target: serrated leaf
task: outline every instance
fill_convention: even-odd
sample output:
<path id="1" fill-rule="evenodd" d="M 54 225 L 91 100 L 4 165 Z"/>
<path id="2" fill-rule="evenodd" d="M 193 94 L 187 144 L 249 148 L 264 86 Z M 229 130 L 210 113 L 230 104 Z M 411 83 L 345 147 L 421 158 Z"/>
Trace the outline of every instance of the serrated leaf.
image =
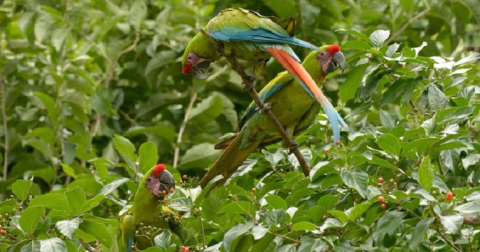
<path id="1" fill-rule="evenodd" d="M 29 191 L 33 183 L 31 180 L 16 180 L 12 185 L 12 190 L 16 197 L 21 201 L 27 200 L 26 199 L 29 193 Z"/>
<path id="2" fill-rule="evenodd" d="M 55 225 L 60 232 L 64 235 L 70 239 L 73 239 L 73 236 L 75 232 L 79 226 L 83 221 L 80 217 L 76 217 L 70 220 L 68 220 L 58 221 Z"/>
<path id="3" fill-rule="evenodd" d="M 420 185 L 428 192 L 429 192 L 432 186 L 433 182 L 433 168 L 429 155 L 427 155 L 423 160 L 421 164 L 420 165 L 418 173 L 419 181 Z"/>
<path id="4" fill-rule="evenodd" d="M 373 32 L 369 37 L 372 43 L 375 47 L 380 48 L 390 35 L 390 31 L 388 30 L 377 30 Z"/>
<path id="5" fill-rule="evenodd" d="M 34 232 L 36 227 L 37 227 L 40 217 L 45 213 L 45 208 L 42 206 L 30 206 L 24 210 L 18 221 L 19 224 L 23 231 L 30 235 Z"/>

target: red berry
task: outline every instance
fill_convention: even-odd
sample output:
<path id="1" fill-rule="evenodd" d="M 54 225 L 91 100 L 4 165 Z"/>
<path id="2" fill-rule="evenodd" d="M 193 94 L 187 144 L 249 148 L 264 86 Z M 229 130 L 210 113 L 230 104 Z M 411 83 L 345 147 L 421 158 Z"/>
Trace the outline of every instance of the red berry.
<path id="1" fill-rule="evenodd" d="M 378 202 L 383 203 L 384 201 L 384 197 L 383 196 L 379 196 L 378 198 Z"/>
<path id="2" fill-rule="evenodd" d="M 446 200 L 448 201 L 452 200 L 453 196 L 453 193 L 449 192 L 448 192 L 445 197 Z"/>
<path id="3" fill-rule="evenodd" d="M 340 143 L 340 141 L 338 139 L 335 143 L 337 144 L 335 145 L 339 145 Z"/>
<path id="4" fill-rule="evenodd" d="M 253 188 L 251 189 L 252 193 L 255 193 L 257 189 L 255 188 Z"/>
<path id="5" fill-rule="evenodd" d="M 3 218 L 3 217 L 0 213 L 0 219 Z"/>
<path id="6" fill-rule="evenodd" d="M 166 190 L 162 190 L 161 192 L 164 196 L 165 195 L 167 194 Z"/>
<path id="7" fill-rule="evenodd" d="M 183 175 L 182 178 L 182 179 L 186 180 L 187 179 L 187 175 Z"/>
<path id="8" fill-rule="evenodd" d="M 4 235 L 6 233 L 5 230 L 1 229 L 3 230 L 0 230 L 0 235 Z"/>
<path id="9" fill-rule="evenodd" d="M 383 205 L 382 203 L 380 207 L 382 207 L 380 208 L 384 210 L 387 209 L 387 205 L 383 203 Z"/>
<path id="10" fill-rule="evenodd" d="M 187 252 L 189 252 L 189 248 L 185 246 L 182 246 L 180 247 L 182 251 Z"/>
<path id="11" fill-rule="evenodd" d="M 174 181 L 175 184 L 178 184 L 178 181 Z"/>
<path id="12" fill-rule="evenodd" d="M 169 191 L 170 193 L 174 193 L 174 189 L 170 188 Z"/>
<path id="13" fill-rule="evenodd" d="M 323 150 L 326 155 L 329 151 L 329 149 L 325 149 Z"/>
<path id="14" fill-rule="evenodd" d="M 378 183 L 383 183 L 384 181 L 383 177 L 379 177 L 378 179 Z"/>
<path id="15" fill-rule="evenodd" d="M 4 226 L 0 225 L 0 230 L 4 228 L 2 227 Z"/>

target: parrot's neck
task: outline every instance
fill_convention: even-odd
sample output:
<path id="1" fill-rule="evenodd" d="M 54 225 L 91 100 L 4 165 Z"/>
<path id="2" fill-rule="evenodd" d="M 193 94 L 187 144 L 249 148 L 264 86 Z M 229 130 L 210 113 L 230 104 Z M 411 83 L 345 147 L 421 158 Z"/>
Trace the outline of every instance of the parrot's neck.
<path id="1" fill-rule="evenodd" d="M 134 200 L 132 208 L 132 211 L 134 214 L 135 223 L 139 223 L 141 222 L 146 223 L 155 222 L 155 220 L 159 216 L 155 214 L 145 214 L 144 210 L 148 210 L 152 212 L 156 212 L 156 208 L 160 205 L 158 201 L 161 200 L 153 194 L 149 189 L 145 187 L 145 183 L 141 183 Z"/>
<path id="2" fill-rule="evenodd" d="M 325 73 L 322 72 L 321 67 L 317 59 L 318 52 L 317 51 L 313 51 L 306 57 L 302 63 L 302 65 L 305 69 L 310 75 L 317 85 L 320 86 L 325 78 Z"/>

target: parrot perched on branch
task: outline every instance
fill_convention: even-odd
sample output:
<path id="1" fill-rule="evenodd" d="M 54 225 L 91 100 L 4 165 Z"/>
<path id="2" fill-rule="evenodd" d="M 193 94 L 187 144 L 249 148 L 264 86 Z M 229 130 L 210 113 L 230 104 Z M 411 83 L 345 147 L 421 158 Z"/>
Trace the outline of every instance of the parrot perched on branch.
<path id="1" fill-rule="evenodd" d="M 253 11 L 237 8 L 229 8 L 222 11 L 208 22 L 205 30 L 214 39 L 223 43 L 224 51 L 227 55 L 233 55 L 237 58 L 253 63 L 254 74 L 260 70 L 271 55 L 292 75 L 311 97 L 319 102 L 325 110 L 334 131 L 334 144 L 339 138 L 339 130 L 335 125 L 342 124 L 343 120 L 325 96 L 312 78 L 300 63 L 300 59 L 287 44 L 298 45 L 318 51 L 318 47 L 292 36 L 297 28 L 297 21 L 293 18 L 286 19 L 275 17 L 265 17 Z M 211 62 L 221 59 L 213 44 L 200 32 L 188 43 L 182 59 L 182 70 L 184 74 L 190 74 L 201 79 L 208 77 L 205 72 Z M 344 69 L 345 60 L 338 66 Z"/>
<path id="2" fill-rule="evenodd" d="M 225 149 L 219 158 L 202 178 L 199 184 L 203 189 L 216 175 L 223 175 L 223 178 L 217 181 L 214 187 L 222 185 L 237 169 L 257 147 L 281 141 L 281 136 L 270 119 L 259 111 L 256 103 L 252 102 L 243 115 L 239 124 L 239 131 L 232 137 L 217 144 L 215 148 Z M 311 98 L 309 93 L 302 89 L 298 79 L 286 72 L 281 72 L 259 92 L 259 97 L 263 102 L 271 105 L 271 110 L 285 129 L 289 137 L 299 134 L 310 126 L 314 121 L 321 107 L 315 100 Z M 327 45 L 320 47 L 320 51 L 312 51 L 301 64 L 319 87 L 325 80 L 326 75 L 339 67 L 343 67 L 346 62 L 339 45 Z M 331 126 L 338 129 L 339 125 L 347 126 L 337 113 L 339 120 Z M 327 114 L 335 110 L 322 103 L 323 108 Z"/>
<path id="3" fill-rule="evenodd" d="M 172 230 L 177 228 L 180 224 L 178 220 L 178 215 L 172 210 L 165 205 L 164 199 L 165 195 L 172 191 L 176 183 L 171 173 L 167 171 L 164 164 L 158 164 L 149 170 L 142 179 L 136 192 L 132 207 L 124 214 L 120 218 L 120 224 L 122 232 L 122 237 L 127 251 L 132 251 L 132 245 L 135 245 L 137 249 L 145 249 L 154 245 L 154 237 L 161 233 L 164 228 Z"/>

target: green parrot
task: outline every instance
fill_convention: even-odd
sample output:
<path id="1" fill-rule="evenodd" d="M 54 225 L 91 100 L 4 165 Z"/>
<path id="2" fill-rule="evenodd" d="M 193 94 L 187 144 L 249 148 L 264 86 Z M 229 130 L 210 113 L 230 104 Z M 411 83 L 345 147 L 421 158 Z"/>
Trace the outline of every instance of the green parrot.
<path id="1" fill-rule="evenodd" d="M 254 74 L 258 73 L 268 59 L 272 56 L 291 74 L 311 97 L 319 102 L 325 110 L 334 132 L 334 144 L 339 140 L 339 129 L 334 125 L 343 124 L 343 120 L 302 65 L 298 57 L 288 45 L 292 44 L 319 51 L 317 47 L 305 41 L 293 37 L 297 24 L 294 18 L 283 19 L 276 17 L 265 17 L 253 11 L 238 8 L 229 8 L 222 11 L 208 22 L 205 31 L 214 39 L 223 43 L 225 53 L 253 64 Z M 188 44 L 182 58 L 182 70 L 184 74 L 188 74 L 201 79 L 208 77 L 206 72 L 211 62 L 221 59 L 213 45 L 200 31 Z M 340 66 L 343 70 L 345 62 L 342 61 Z"/>
<path id="2" fill-rule="evenodd" d="M 175 184 L 173 176 L 166 169 L 165 164 L 158 164 L 149 170 L 142 179 L 136 192 L 132 207 L 124 214 L 120 218 L 120 224 L 122 232 L 122 238 L 127 252 L 132 252 L 132 245 L 135 245 L 137 249 L 145 249 L 154 245 L 153 241 L 155 236 L 161 233 L 164 228 L 172 230 L 178 228 L 180 224 L 178 215 L 172 210 L 165 205 L 164 200 L 165 195 L 169 193 L 174 188 Z"/>
<path id="3" fill-rule="evenodd" d="M 227 180 L 257 147 L 280 141 L 282 138 L 269 118 L 261 113 L 258 109 L 256 103 L 252 102 L 243 115 L 239 123 L 239 131 L 232 137 L 223 141 L 215 146 L 216 148 L 225 149 L 219 158 L 208 171 L 199 183 L 203 189 L 216 175 L 223 175 L 222 179 L 218 180 L 212 188 L 224 184 Z M 289 136 L 297 135 L 309 127 L 314 121 L 321 107 L 308 93 L 300 87 L 299 81 L 287 72 L 282 72 L 265 86 L 259 93 L 260 100 L 271 105 L 271 110 L 285 129 Z M 336 45 L 327 45 L 320 47 L 320 51 L 312 51 L 301 64 L 320 87 L 325 80 L 326 75 L 339 67 L 343 67 L 345 62 L 340 46 Z M 346 124 L 343 120 L 339 123 L 346 126 Z M 327 111 L 326 107 L 322 108 Z"/>

